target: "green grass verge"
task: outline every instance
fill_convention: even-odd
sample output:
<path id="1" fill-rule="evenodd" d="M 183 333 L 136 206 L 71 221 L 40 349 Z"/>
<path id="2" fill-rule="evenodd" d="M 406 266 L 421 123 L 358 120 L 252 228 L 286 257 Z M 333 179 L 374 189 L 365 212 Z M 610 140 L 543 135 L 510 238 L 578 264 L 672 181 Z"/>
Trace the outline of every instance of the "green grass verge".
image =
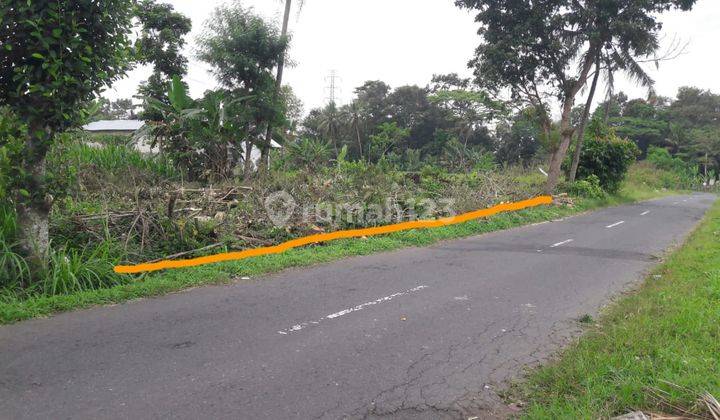
<path id="1" fill-rule="evenodd" d="M 649 412 L 703 416 L 709 414 L 698 400 L 705 391 L 720 398 L 720 201 L 710 211 L 701 225 L 690 237 L 685 245 L 654 271 L 640 290 L 607 309 L 601 319 L 575 344 L 561 354 L 558 360 L 532 373 L 527 381 L 516 386 L 513 393 L 528 404 L 524 417 L 531 419 L 591 419 L 606 418 L 638 410 Z"/>
<path id="2" fill-rule="evenodd" d="M 365 240 L 343 240 L 321 245 L 291 250 L 286 253 L 194 268 L 168 271 L 141 276 L 129 284 L 95 290 L 90 290 L 66 295 L 33 297 L 21 300 L 11 299 L 0 302 L 0 324 L 6 324 L 59 312 L 105 304 L 118 303 L 139 298 L 157 296 L 197 286 L 228 283 L 239 276 L 251 276 L 276 272 L 293 267 L 301 267 L 324 263 L 350 256 L 365 255 L 408 247 L 426 246 L 443 240 L 465 237 L 553 219 L 600 207 L 635 201 L 660 193 L 641 193 L 634 189 L 602 200 L 577 200 L 574 207 L 556 206 L 545 206 L 512 213 L 507 213 L 467 223 L 435 229 L 410 231 L 369 238 Z"/>

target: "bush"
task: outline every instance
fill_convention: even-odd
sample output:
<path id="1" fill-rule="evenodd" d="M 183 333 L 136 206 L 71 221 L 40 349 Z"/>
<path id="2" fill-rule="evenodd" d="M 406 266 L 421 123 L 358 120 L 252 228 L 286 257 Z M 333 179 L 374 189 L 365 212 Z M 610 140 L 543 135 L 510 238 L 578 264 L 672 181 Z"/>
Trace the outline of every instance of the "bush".
<path id="1" fill-rule="evenodd" d="M 604 138 L 593 137 L 586 139 L 580 159 L 577 177 L 580 180 L 586 179 L 593 175 L 597 177 L 602 189 L 610 193 L 615 193 L 619 190 L 628 170 L 640 154 L 638 147 L 631 141 L 619 138 L 615 134 L 611 133 Z"/>
<path id="2" fill-rule="evenodd" d="M 604 197 L 606 193 L 601 187 L 600 180 L 596 175 L 591 175 L 584 179 L 580 180 L 570 184 L 566 187 L 567 192 L 571 195 L 579 197 L 592 198 L 600 198 Z"/>
<path id="3" fill-rule="evenodd" d="M 7 108 L 0 107 L 0 204 L 5 200 L 10 200 L 14 191 L 17 187 L 22 174 L 19 165 L 22 160 L 22 156 L 27 129 Z"/>
<path id="4" fill-rule="evenodd" d="M 51 170 L 69 164 L 75 165 L 79 169 L 90 166 L 106 174 L 121 178 L 126 176 L 129 169 L 144 172 L 165 179 L 179 178 L 178 171 L 170 161 L 160 156 L 151 156 L 145 155 L 130 144 L 108 142 L 100 145 L 92 145 L 87 143 L 93 138 L 86 138 L 81 134 L 64 134 L 48 158 L 48 163 Z"/>
<path id="5" fill-rule="evenodd" d="M 15 236 L 17 231 L 16 216 L 14 211 L 7 205 L 0 205 L 0 288 L 15 289 L 21 287 L 29 280 L 29 268 L 25 261 L 20 254 L 16 252 L 17 245 Z"/>
<path id="6" fill-rule="evenodd" d="M 667 149 L 655 147 L 650 147 L 648 151 L 647 161 L 659 169 L 671 173 L 665 178 L 673 178 L 665 181 L 662 187 L 669 188 L 690 188 L 702 184 L 702 179 L 699 173 L 698 167 L 690 164 L 677 157 L 673 157 Z"/>

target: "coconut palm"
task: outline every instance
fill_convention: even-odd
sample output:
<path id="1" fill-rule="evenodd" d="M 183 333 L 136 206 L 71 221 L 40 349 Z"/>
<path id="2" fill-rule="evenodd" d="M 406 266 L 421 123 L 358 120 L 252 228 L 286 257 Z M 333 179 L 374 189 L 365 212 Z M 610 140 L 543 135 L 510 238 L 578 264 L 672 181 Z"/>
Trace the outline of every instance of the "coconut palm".
<path id="1" fill-rule="evenodd" d="M 337 142 L 342 122 L 341 116 L 335 103 L 331 101 L 322 111 L 320 117 L 319 128 L 327 140 L 329 140 L 332 145 L 336 156 L 339 151 Z"/>
<path id="2" fill-rule="evenodd" d="M 350 128 L 355 135 L 360 159 L 364 159 L 364 149 L 361 134 L 361 129 L 364 119 L 364 111 L 361 106 L 357 101 L 353 101 L 350 105 L 344 106 L 341 110 L 341 116 L 343 120 Z"/>

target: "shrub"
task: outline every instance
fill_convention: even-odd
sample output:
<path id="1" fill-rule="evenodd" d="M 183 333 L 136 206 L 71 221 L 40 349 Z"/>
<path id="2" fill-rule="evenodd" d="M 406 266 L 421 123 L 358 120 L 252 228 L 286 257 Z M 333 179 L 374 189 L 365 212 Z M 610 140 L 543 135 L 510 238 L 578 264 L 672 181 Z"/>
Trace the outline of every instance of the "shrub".
<path id="1" fill-rule="evenodd" d="M 51 296 L 110 287 L 121 284 L 126 281 L 113 271 L 113 267 L 121 261 L 109 242 L 105 242 L 94 248 L 87 248 L 79 250 L 63 247 L 51 250 L 49 262 L 44 272 L 40 274 L 39 281 L 31 287 L 31 291 L 38 294 Z"/>
<path id="2" fill-rule="evenodd" d="M 14 289 L 20 287 L 29 280 L 29 268 L 22 256 L 16 252 L 17 244 L 15 235 L 17 230 L 16 216 L 15 213 L 9 205 L 0 205 L 0 288 Z"/>
<path id="3" fill-rule="evenodd" d="M 326 141 L 308 138 L 304 138 L 288 144 L 286 150 L 288 162 L 296 168 L 317 168 L 321 166 L 327 165 L 332 154 L 330 146 Z"/>
<path id="4" fill-rule="evenodd" d="M 638 147 L 631 141 L 619 138 L 615 134 L 611 133 L 604 137 L 591 137 L 586 140 L 580 159 L 577 177 L 581 180 L 594 175 L 599 179 L 600 187 L 610 193 L 616 193 L 619 189 L 629 168 L 636 160 L 640 153 Z"/>
<path id="5" fill-rule="evenodd" d="M 601 188 L 600 179 L 595 175 L 591 175 L 586 178 L 575 182 L 568 185 L 566 189 L 569 194 L 577 197 L 594 198 L 601 198 L 605 196 L 605 191 Z"/>
<path id="6" fill-rule="evenodd" d="M 22 156 L 27 129 L 16 117 L 8 108 L 0 107 L 0 203 L 4 200 L 8 200 L 12 199 L 12 195 L 20 180 L 22 173 L 21 169 L 19 165 L 22 160 Z"/>
<path id="7" fill-rule="evenodd" d="M 137 150 L 133 146 L 128 144 L 107 142 L 100 146 L 94 146 L 86 143 L 82 135 L 67 134 L 65 139 L 57 144 L 48 158 L 50 168 L 55 169 L 65 166 L 69 163 L 75 165 L 79 170 L 90 165 L 106 174 L 121 178 L 125 177 L 129 169 L 140 171 L 165 179 L 179 178 L 177 169 L 170 161 L 161 156 L 148 156 Z"/>
<path id="8" fill-rule="evenodd" d="M 662 187 L 669 188 L 691 188 L 694 186 L 699 185 L 703 182 L 699 173 L 698 167 L 690 164 L 677 157 L 673 157 L 667 149 L 655 147 L 649 147 L 648 154 L 646 160 L 657 168 L 672 174 L 672 181 L 666 182 Z"/>

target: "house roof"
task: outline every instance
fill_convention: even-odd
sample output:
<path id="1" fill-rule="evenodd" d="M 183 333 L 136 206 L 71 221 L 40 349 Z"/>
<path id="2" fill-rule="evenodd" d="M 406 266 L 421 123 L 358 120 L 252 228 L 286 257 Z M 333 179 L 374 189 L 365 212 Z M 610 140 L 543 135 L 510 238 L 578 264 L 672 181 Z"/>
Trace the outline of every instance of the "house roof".
<path id="1" fill-rule="evenodd" d="M 83 126 L 84 130 L 92 132 L 97 131 L 124 131 L 133 132 L 138 130 L 145 124 L 144 121 L 138 120 L 101 120 Z"/>

